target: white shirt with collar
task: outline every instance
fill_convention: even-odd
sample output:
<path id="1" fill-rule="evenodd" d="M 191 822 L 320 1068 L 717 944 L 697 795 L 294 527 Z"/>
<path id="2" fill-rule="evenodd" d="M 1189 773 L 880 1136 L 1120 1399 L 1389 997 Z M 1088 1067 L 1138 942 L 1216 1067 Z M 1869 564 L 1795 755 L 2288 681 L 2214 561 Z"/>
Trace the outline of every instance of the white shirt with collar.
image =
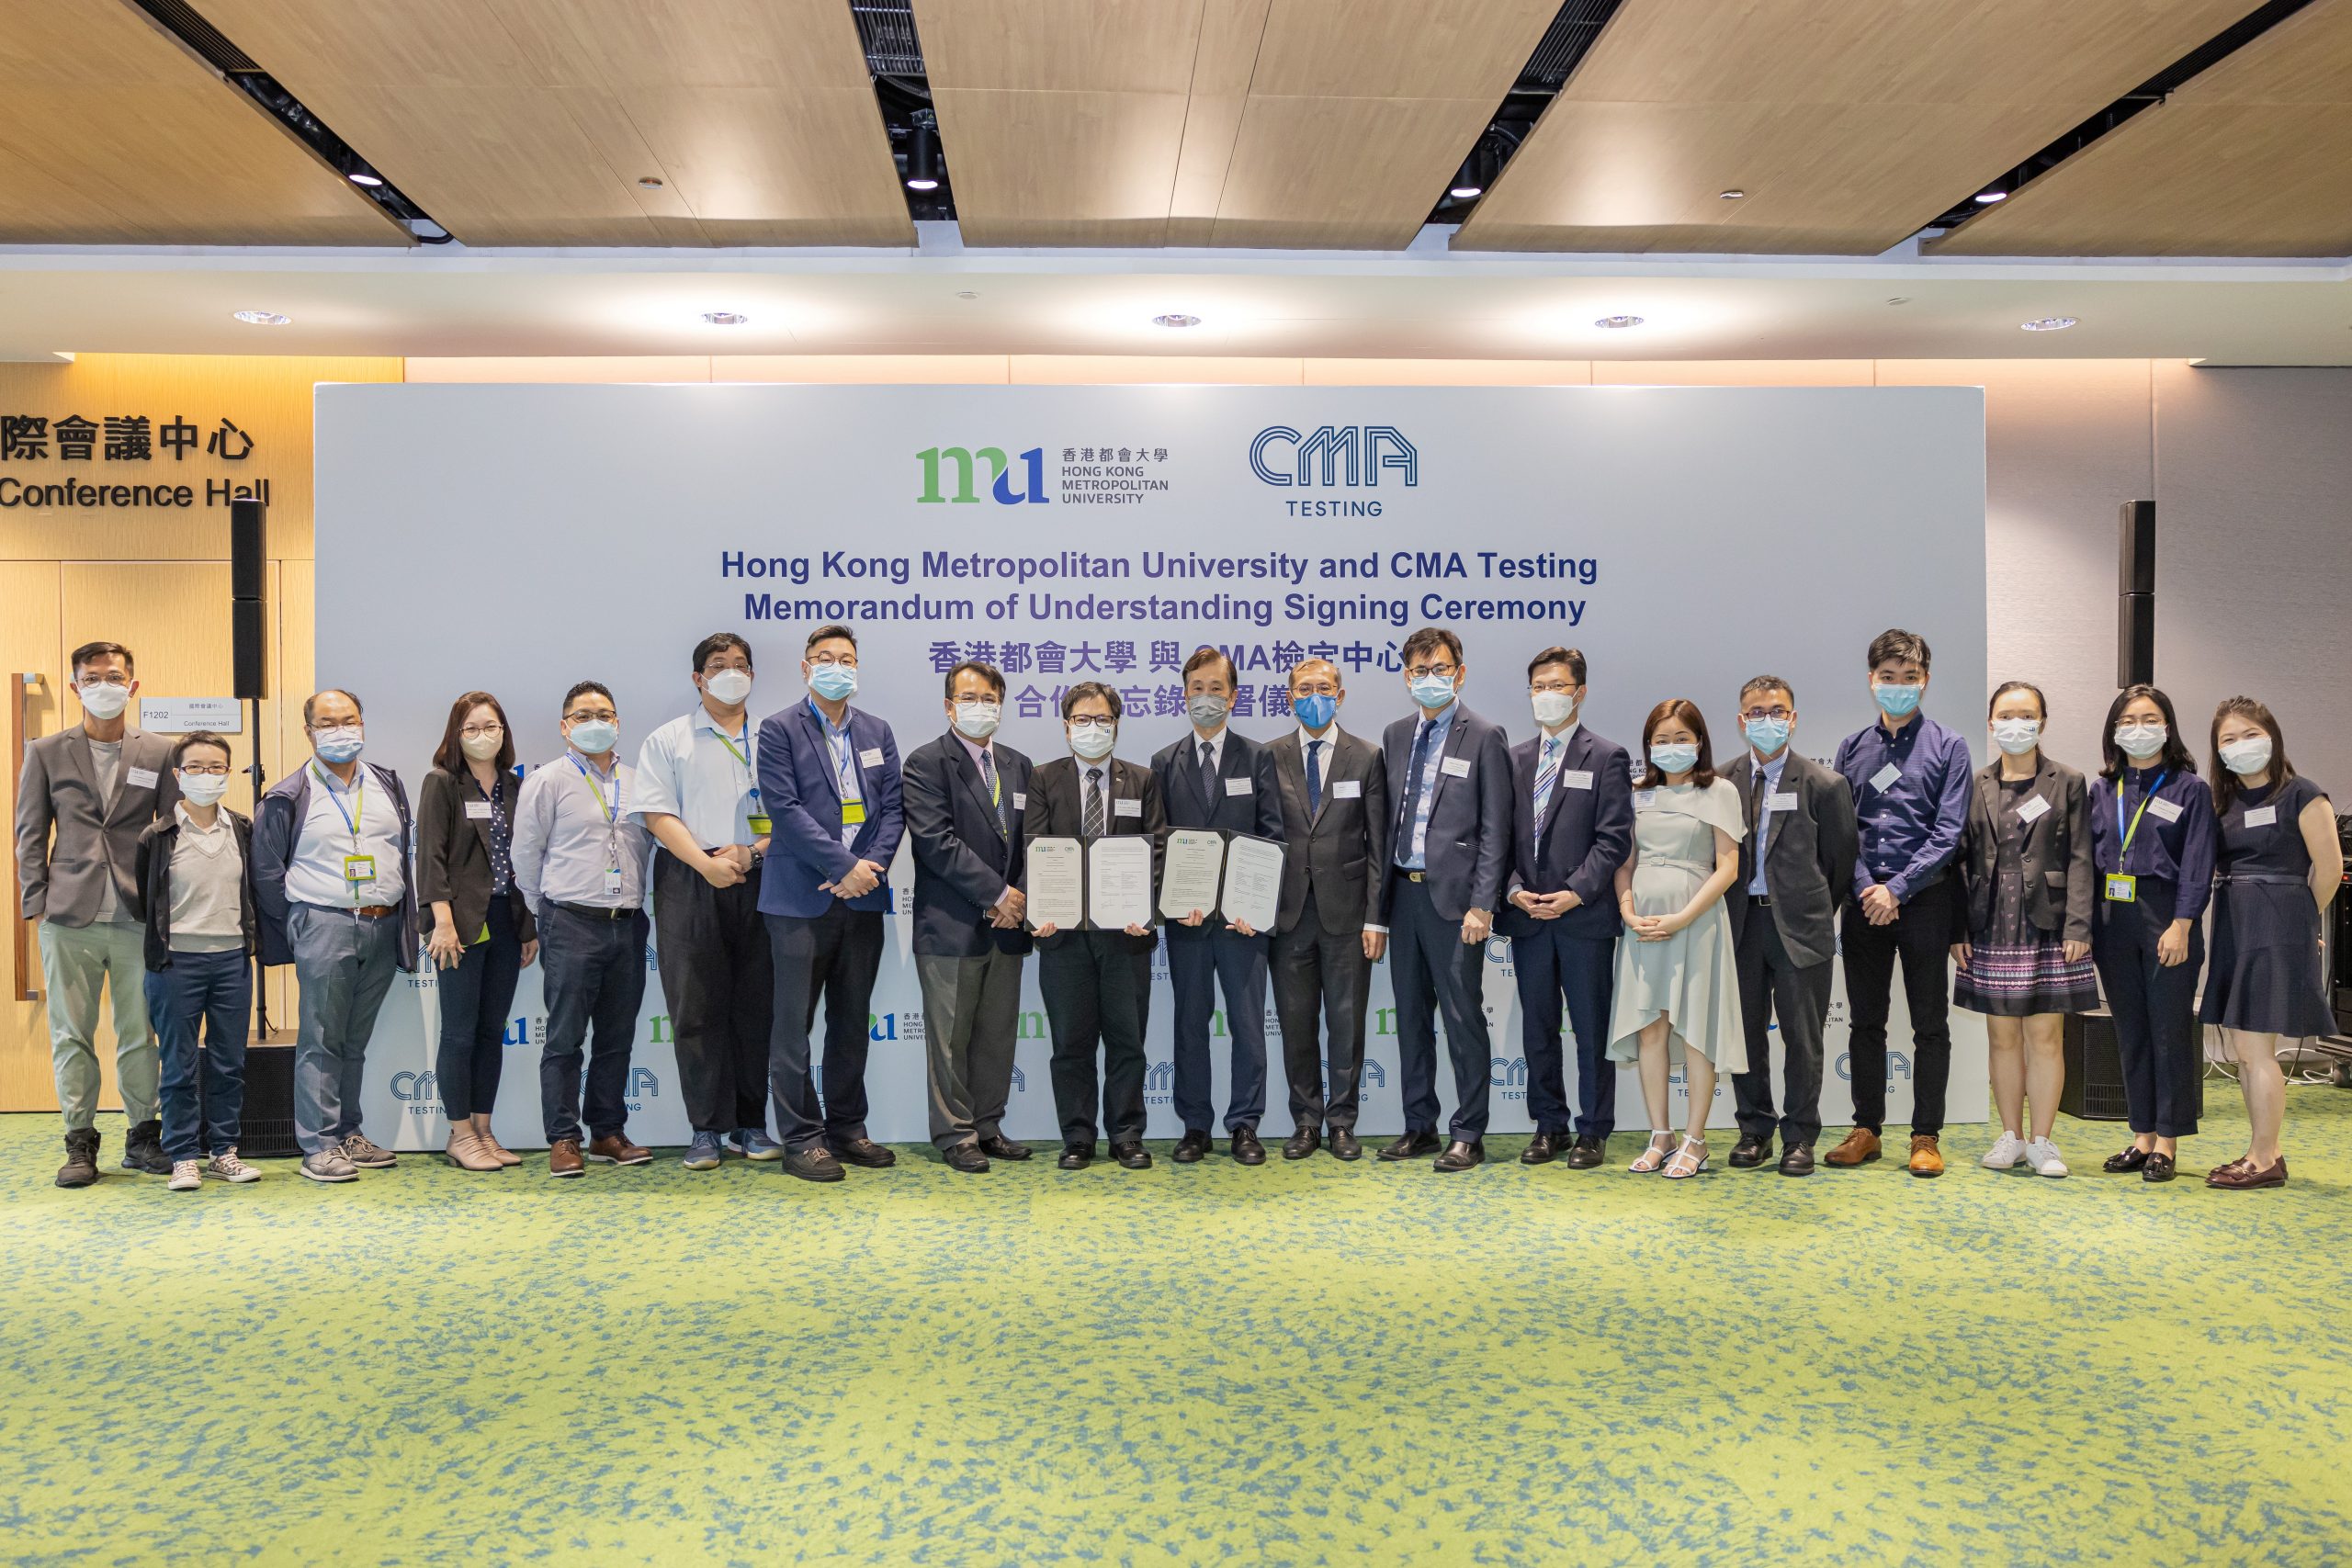
<path id="1" fill-rule="evenodd" d="M 699 704 L 689 713 L 662 725 L 645 739 L 635 771 L 630 815 L 640 821 L 649 814 L 676 815 L 702 850 L 752 844 L 759 836 L 751 824 L 756 795 L 756 724 L 746 716 L 741 722 L 741 734 L 729 732 Z"/>
<path id="2" fill-rule="evenodd" d="M 546 901 L 597 908 L 640 908 L 646 897 L 645 866 L 650 837 L 635 811 L 634 768 L 616 763 L 608 775 L 569 750 L 561 758 L 530 772 L 517 797 L 511 850 L 516 886 L 536 915 Z M 617 887 L 607 873 L 618 869 Z"/>
<path id="3" fill-rule="evenodd" d="M 1187 753 L 1191 766 L 1197 772 L 1201 764 L 1201 750 L 1204 744 L 1208 748 L 1211 771 L 1221 771 L 1223 745 L 1229 732 L 1229 725 L 1220 727 L 1213 737 L 1203 737 L 1197 729 L 1191 730 L 1187 738 Z"/>
<path id="4" fill-rule="evenodd" d="M 336 909 L 400 906 L 405 888 L 398 807 L 390 789 L 368 763 L 359 762 L 348 790 L 315 758 L 305 765 L 310 771 L 308 808 L 298 830 L 286 872 L 285 893 L 289 901 Z M 372 857 L 372 877 L 356 882 L 346 876 L 346 856 Z"/>

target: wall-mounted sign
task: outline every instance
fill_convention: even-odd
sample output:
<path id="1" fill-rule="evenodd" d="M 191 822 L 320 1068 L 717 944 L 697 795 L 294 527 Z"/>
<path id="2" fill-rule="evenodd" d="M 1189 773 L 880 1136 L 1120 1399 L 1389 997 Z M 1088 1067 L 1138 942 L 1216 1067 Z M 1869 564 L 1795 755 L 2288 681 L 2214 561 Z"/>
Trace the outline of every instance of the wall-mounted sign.
<path id="1" fill-rule="evenodd" d="M 183 464 L 193 454 L 223 464 L 244 464 L 255 452 L 255 436 L 224 415 L 208 431 L 177 412 L 161 424 L 149 415 L 108 415 L 98 421 L 77 412 L 61 416 L 0 412 L 0 508 L 30 507 L 133 508 L 140 507 L 193 508 L 198 504 L 198 481 L 162 464 Z M 202 505 L 221 508 L 237 499 L 268 500 L 268 479 L 240 480 L 224 478 L 201 480 Z M 74 464 L 92 466 L 76 473 Z"/>
<path id="2" fill-rule="evenodd" d="M 242 733 L 243 707 L 234 697 L 142 697 L 140 702 L 140 728 L 150 732 L 178 734 L 205 730 L 224 734 Z"/>

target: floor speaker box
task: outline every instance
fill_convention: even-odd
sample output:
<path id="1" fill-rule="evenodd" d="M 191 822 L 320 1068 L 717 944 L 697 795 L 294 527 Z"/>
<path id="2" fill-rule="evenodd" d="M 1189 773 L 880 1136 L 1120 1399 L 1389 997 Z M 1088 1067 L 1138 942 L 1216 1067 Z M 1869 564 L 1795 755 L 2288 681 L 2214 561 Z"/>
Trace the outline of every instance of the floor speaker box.
<path id="1" fill-rule="evenodd" d="M 2091 1013 L 2065 1015 L 2063 1040 L 2065 1079 L 2059 1108 L 2067 1116 L 2084 1120 L 2125 1121 L 2128 1115 L 2117 1036 L 2111 1015 L 2104 1008 Z M 2187 1024 L 2191 1039 L 2199 1042 L 2198 1112 L 2202 1112 L 2203 1087 L 2202 1026 L 2191 1019 Z"/>
<path id="2" fill-rule="evenodd" d="M 251 1044 L 247 1051 L 239 1153 L 242 1158 L 253 1159 L 298 1157 L 300 1153 L 294 1132 L 294 1044 Z"/>

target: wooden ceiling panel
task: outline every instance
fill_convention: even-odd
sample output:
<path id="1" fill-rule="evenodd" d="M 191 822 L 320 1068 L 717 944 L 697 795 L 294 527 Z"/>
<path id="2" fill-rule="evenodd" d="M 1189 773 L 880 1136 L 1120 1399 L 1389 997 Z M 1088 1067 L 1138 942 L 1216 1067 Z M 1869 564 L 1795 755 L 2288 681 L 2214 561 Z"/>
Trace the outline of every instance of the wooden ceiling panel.
<path id="1" fill-rule="evenodd" d="M 469 244 L 906 244 L 913 236 L 850 10 L 838 0 L 196 0 L 209 19 L 436 220 Z"/>
<path id="2" fill-rule="evenodd" d="M 1929 247 L 1934 253 L 1964 255 L 2339 256 L 2352 254 L 2352 3 L 2318 0 L 2185 85 L 2165 102 L 2140 114 Z"/>
<path id="3" fill-rule="evenodd" d="M 0 243 L 381 244 L 409 243 L 408 235 L 251 101 L 119 0 L 0 0 Z"/>
<path id="4" fill-rule="evenodd" d="M 1850 0 L 1627 0 L 1455 239 L 1459 249 L 1878 254 L 1951 207 L 2255 9 L 2254 0 L 1913 0 L 1902 6 L 1853 5 Z"/>
<path id="5" fill-rule="evenodd" d="M 1424 220 L 1430 206 L 1494 114 L 1490 100 L 1255 96 L 1249 98 L 1221 194 L 1211 243 L 1230 246 L 1371 249 L 1403 248 Z"/>

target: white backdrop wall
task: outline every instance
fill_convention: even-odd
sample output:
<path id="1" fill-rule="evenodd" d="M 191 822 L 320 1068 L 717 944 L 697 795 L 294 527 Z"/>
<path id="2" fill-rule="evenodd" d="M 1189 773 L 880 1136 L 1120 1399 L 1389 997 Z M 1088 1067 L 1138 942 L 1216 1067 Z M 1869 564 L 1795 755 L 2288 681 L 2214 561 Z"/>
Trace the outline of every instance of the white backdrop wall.
<path id="1" fill-rule="evenodd" d="M 1739 681 L 1769 668 L 1798 689 L 1801 749 L 1821 757 L 1870 717 L 1861 648 L 1886 625 L 1911 626 L 1939 649 L 1930 709 L 1974 739 L 1985 674 L 1984 402 L 1974 388 L 1656 389 L 854 388 L 678 386 L 322 386 L 317 399 L 319 678 L 367 700 L 370 759 L 420 775 L 453 695 L 477 684 L 500 693 L 528 762 L 557 756 L 560 694 L 581 677 L 609 683 L 623 715 L 624 750 L 693 701 L 688 650 L 711 629 L 743 632 L 760 661 L 755 716 L 800 699 L 797 655 L 810 626 L 839 617 L 860 627 L 865 706 L 893 722 L 904 751 L 941 732 L 940 669 L 978 649 L 1007 666 L 1013 694 L 1002 739 L 1041 760 L 1060 750 L 1051 705 L 1062 684 L 1101 673 L 1140 701 L 1119 750 L 1137 761 L 1179 733 L 1176 665 L 1203 641 L 1235 651 L 1247 700 L 1236 726 L 1261 738 L 1281 733 L 1283 668 L 1301 649 L 1335 649 L 1350 686 L 1342 727 L 1371 737 L 1407 710 L 1395 645 L 1424 621 L 1453 625 L 1467 644 L 1468 705 L 1526 736 L 1525 659 L 1554 640 L 1582 647 L 1593 664 L 1588 722 L 1631 745 L 1656 699 L 1687 694 L 1711 716 L 1729 755 Z M 435 990 L 426 976 L 395 989 L 370 1055 L 368 1126 L 405 1147 L 443 1135 L 430 1070 Z M 876 1136 L 922 1138 L 921 1010 L 903 919 L 896 915 L 870 1022 Z M 632 1132 L 650 1143 L 684 1141 L 665 1010 L 651 964 L 631 1088 Z M 1525 1128 L 1525 1064 L 1506 942 L 1488 950 L 1497 1131 Z M 498 1128 L 517 1144 L 539 1141 L 533 1065 L 545 1021 L 534 969 L 516 998 Z M 1051 1137 L 1046 1028 L 1030 980 L 1011 1130 Z M 1375 981 L 1363 1127 L 1377 1134 L 1401 1122 L 1385 969 Z M 1955 1013 L 1952 1120 L 1985 1115 L 1983 1031 Z M 1168 1006 L 1153 1007 L 1152 1134 L 1170 1137 Z M 1848 1115 L 1841 1003 L 1832 1021 L 1826 1119 Z M 1897 1005 L 1889 1116 L 1908 1113 L 1907 1023 Z M 1276 1043 L 1267 1131 L 1287 1130 Z M 966 502 L 951 448 L 982 454 Z M 1631 1071 L 1620 1082 L 1621 1122 L 1641 1122 Z M 938 501 L 926 501 L 925 451 L 937 449 Z M 902 903 L 912 876 L 903 853 L 892 877 Z"/>

